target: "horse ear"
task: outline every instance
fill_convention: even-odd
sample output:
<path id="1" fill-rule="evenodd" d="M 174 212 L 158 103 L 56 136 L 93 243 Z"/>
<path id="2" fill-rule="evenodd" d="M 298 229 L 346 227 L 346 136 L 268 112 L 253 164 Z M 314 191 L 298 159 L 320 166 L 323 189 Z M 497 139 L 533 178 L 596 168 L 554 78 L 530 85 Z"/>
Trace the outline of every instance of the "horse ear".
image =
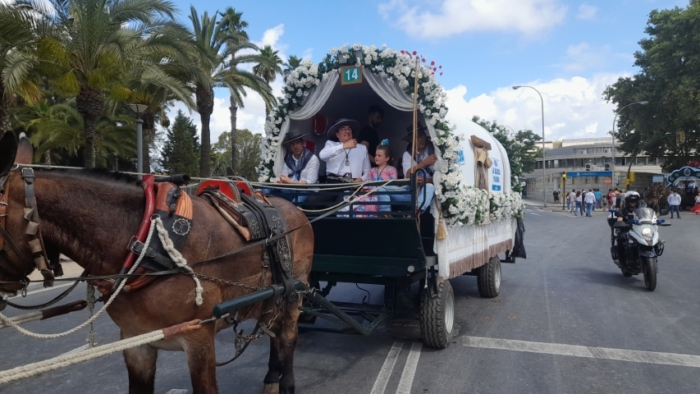
<path id="1" fill-rule="evenodd" d="M 19 140 L 15 162 L 19 164 L 32 164 L 33 160 L 33 148 L 26 135 L 23 131 L 20 135 Z"/>
<path id="2" fill-rule="evenodd" d="M 17 143 L 14 134 L 11 132 L 5 132 L 0 139 L 0 177 L 7 175 L 10 171 L 14 163 L 17 152 Z"/>

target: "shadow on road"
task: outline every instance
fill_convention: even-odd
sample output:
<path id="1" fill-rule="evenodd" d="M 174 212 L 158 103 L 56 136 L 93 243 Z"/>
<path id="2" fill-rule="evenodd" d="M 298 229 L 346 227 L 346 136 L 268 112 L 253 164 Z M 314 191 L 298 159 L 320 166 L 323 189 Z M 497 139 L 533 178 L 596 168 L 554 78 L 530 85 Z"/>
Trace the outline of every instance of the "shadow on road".
<path id="1" fill-rule="evenodd" d="M 569 271 L 573 272 L 576 277 L 583 278 L 590 282 L 618 288 L 631 291 L 636 291 L 645 290 L 643 278 L 640 273 L 640 275 L 627 278 L 623 276 L 621 272 L 604 271 L 593 268 L 571 268 Z"/>

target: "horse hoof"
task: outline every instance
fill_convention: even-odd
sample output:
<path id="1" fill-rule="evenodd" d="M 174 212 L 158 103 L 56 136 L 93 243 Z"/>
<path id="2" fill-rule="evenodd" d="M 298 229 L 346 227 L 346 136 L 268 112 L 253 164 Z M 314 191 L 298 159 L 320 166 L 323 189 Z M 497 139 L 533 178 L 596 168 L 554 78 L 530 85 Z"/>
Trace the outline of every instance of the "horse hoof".
<path id="1" fill-rule="evenodd" d="M 279 384 L 277 383 L 273 383 L 271 384 L 266 384 L 264 385 L 263 394 L 279 394 Z"/>

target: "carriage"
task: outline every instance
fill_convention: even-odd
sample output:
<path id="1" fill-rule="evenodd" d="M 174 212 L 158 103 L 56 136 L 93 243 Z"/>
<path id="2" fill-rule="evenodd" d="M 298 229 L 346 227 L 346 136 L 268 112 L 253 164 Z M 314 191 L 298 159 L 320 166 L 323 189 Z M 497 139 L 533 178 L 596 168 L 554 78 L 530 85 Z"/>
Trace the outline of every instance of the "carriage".
<path id="1" fill-rule="evenodd" d="M 352 118 L 365 122 L 370 105 L 378 105 L 384 109 L 380 138 L 388 140 L 392 151 L 403 153 L 407 145 L 402 140 L 415 112 L 418 124 L 425 125 L 438 158 L 434 180 L 437 191 L 430 210 L 418 214 L 415 201 L 420 192 L 415 175 L 391 183 L 406 188 L 378 191 L 373 194 L 408 194 L 411 202 L 381 202 L 356 197 L 372 187 L 382 186 L 384 182 L 368 182 L 358 186 L 324 181 L 325 163 L 321 161 L 319 172 L 320 184 L 295 186 L 266 183 L 260 186 L 272 188 L 270 193 L 293 201 L 311 220 L 332 209 L 335 201 L 349 201 L 342 211 L 313 222 L 315 245 L 310 282 L 321 293 L 307 298 L 300 321 L 300 329 L 346 332 L 352 331 L 367 335 L 380 323 L 400 312 L 416 312 L 424 341 L 429 347 L 442 348 L 448 346 L 454 332 L 454 295 L 449 279 L 464 275 L 476 275 L 479 295 L 489 298 L 499 296 L 501 283 L 501 262 L 514 263 L 517 256 L 524 257 L 521 195 L 511 189 L 510 164 L 503 146 L 486 130 L 474 122 L 458 132 L 443 119 L 446 112 L 445 97 L 430 68 L 416 65 L 416 58 L 406 53 L 355 45 L 331 51 L 325 61 L 319 65 L 304 63 L 287 78 L 285 90 L 287 101 L 271 114 L 266 125 L 266 143 L 260 170 L 262 182 L 270 182 L 281 175 L 284 151 L 280 143 L 288 133 L 306 133 L 306 148 L 318 155 L 328 137 L 326 130 L 338 118 Z M 330 303 L 323 298 L 339 283 L 384 285 L 384 301 L 382 305 Z M 313 203 L 311 197 L 320 193 L 337 197 L 324 204 Z M 416 70 L 419 74 L 415 102 L 408 93 L 415 88 Z M 409 292 L 413 283 L 419 283 L 415 297 Z M 331 325 L 313 325 L 318 317 Z M 391 205 L 385 211 L 376 206 Z M 368 205 L 375 207 L 368 212 L 364 208 Z M 521 246 L 512 254 L 517 243 Z"/>
<path id="2" fill-rule="evenodd" d="M 231 229 L 231 224 L 214 206 L 227 200 L 207 201 L 206 181 L 190 189 L 182 184 L 185 177 L 158 180 L 147 174 L 140 182 L 117 175 L 75 171 L 32 171 L 30 167 L 12 163 L 17 146 L 14 138 L 0 137 L 0 186 L 4 187 L 2 234 L 10 258 L 0 256 L 0 309 L 7 303 L 7 296 L 26 286 L 23 276 L 37 265 L 49 283 L 54 279 L 47 262 L 60 252 L 71 256 L 90 273 L 97 288 L 103 290 L 105 305 L 92 319 L 105 309 L 121 329 L 131 390 L 153 392 L 157 349 L 181 349 L 187 353 L 194 392 L 216 392 L 214 334 L 247 319 L 258 319 L 257 327 L 271 338 L 270 366 L 264 381 L 266 392 L 294 392 L 292 356 L 298 328 L 370 334 L 372 330 L 407 308 L 416 310 L 424 341 L 433 348 L 446 348 L 454 334 L 454 294 L 449 280 L 462 275 L 476 275 L 480 295 L 495 298 L 501 291 L 501 263 L 525 257 L 522 196 L 512 190 L 509 159 L 502 145 L 480 126 L 471 123 L 458 132 L 445 120 L 446 96 L 434 78 L 433 71 L 405 52 L 358 46 L 333 50 L 319 66 L 306 61 L 286 78 L 285 97 L 268 118 L 259 182 L 243 180 L 213 180 L 230 189 L 229 199 L 248 201 L 250 217 L 265 218 L 261 238 L 247 238 Z M 379 192 L 369 189 L 380 183 L 345 184 L 326 183 L 289 188 L 273 182 L 281 174 L 283 153 L 280 142 L 290 130 L 311 130 L 310 149 L 317 152 L 325 141 L 327 121 L 343 117 L 363 118 L 370 103 L 385 106 L 384 131 L 395 153 L 403 151 L 406 125 L 424 124 L 437 157 L 433 179 L 436 193 L 427 212 L 416 213 L 417 177 L 391 181 L 402 188 Z M 331 302 L 326 296 L 339 283 L 383 285 L 385 301 L 380 305 Z M 391 202 L 387 214 L 379 216 L 355 208 L 384 203 L 361 198 L 381 193 L 408 195 L 408 202 Z M 293 198 L 321 193 L 340 196 L 342 203 L 317 206 Z M 155 229 L 164 249 L 148 244 Z M 18 154 L 17 164 L 31 162 L 32 153 Z M 269 202 L 257 191 L 272 188 Z M 41 238 L 39 210 L 47 223 Z M 412 302 L 402 302 L 410 291 L 418 292 Z M 153 262 L 150 266 L 137 267 L 145 256 Z M 16 378 L 11 372 L 0 376 L 5 382 Z M 172 232 L 159 223 L 158 211 Z M 68 187 L 70 195 L 55 192 Z M 265 259 L 277 255 L 275 264 Z"/>

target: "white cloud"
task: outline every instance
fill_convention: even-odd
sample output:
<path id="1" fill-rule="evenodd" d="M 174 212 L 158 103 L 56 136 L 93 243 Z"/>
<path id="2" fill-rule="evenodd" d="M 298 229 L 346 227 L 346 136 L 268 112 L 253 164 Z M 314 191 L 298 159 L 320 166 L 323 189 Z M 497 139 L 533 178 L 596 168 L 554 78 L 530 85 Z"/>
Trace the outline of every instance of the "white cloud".
<path id="1" fill-rule="evenodd" d="M 561 23 L 566 15 L 567 7 L 559 4 L 559 0 L 443 0 L 437 12 L 426 11 L 419 5 L 409 6 L 406 0 L 391 0 L 378 6 L 378 12 L 386 19 L 393 19 L 398 14 L 396 26 L 405 31 L 410 35 L 423 38 L 441 38 L 469 31 L 512 31 L 530 35 L 553 27 Z M 430 1 L 429 5 L 434 8 L 434 1 Z"/>
<path id="2" fill-rule="evenodd" d="M 577 19 L 585 20 L 589 20 L 595 18 L 596 14 L 597 14 L 598 8 L 584 3 L 580 5 L 578 11 L 577 15 Z"/>
<path id="3" fill-rule="evenodd" d="M 545 132 L 547 140 L 596 137 L 605 137 L 612 126 L 615 106 L 604 101 L 602 97 L 604 89 L 625 74 L 596 74 L 591 78 L 575 77 L 568 79 L 556 79 L 546 82 L 535 81 L 524 84 L 535 87 L 541 94 L 544 102 Z M 488 94 L 482 94 L 467 101 L 464 97 L 467 92 L 466 86 L 460 85 L 447 91 L 448 119 L 457 125 L 457 130 L 475 115 L 487 120 L 494 120 L 501 124 L 507 125 L 516 130 L 529 129 L 541 136 L 542 129 L 541 103 L 536 92 L 528 88 L 514 90 L 510 87 L 502 87 Z"/>

